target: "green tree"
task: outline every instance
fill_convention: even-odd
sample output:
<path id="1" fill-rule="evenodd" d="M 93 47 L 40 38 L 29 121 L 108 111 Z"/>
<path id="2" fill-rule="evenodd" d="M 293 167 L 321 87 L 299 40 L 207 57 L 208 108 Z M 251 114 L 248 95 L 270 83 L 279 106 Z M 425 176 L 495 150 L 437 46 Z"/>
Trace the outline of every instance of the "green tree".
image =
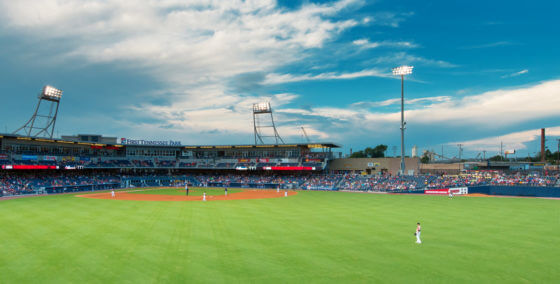
<path id="1" fill-rule="evenodd" d="M 356 151 L 358 152 L 353 152 L 350 156 L 350 158 L 364 158 L 367 156 L 364 153 L 364 151 Z"/>
<path id="2" fill-rule="evenodd" d="M 363 150 L 355 152 L 350 155 L 351 158 L 376 158 L 385 157 L 385 151 L 387 150 L 388 146 L 383 144 L 380 144 L 373 148 L 369 147 L 368 147 Z"/>
<path id="3" fill-rule="evenodd" d="M 489 160 L 492 161 L 505 161 L 505 158 L 504 157 L 500 155 L 495 155 L 497 156 L 490 157 Z"/>

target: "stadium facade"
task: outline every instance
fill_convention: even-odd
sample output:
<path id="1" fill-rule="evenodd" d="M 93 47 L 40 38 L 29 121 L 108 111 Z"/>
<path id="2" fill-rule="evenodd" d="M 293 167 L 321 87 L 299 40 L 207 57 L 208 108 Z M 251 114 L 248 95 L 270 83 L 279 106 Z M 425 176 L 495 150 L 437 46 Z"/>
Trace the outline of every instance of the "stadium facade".
<path id="1" fill-rule="evenodd" d="M 329 161 L 334 158 L 333 148 L 340 148 L 338 144 L 330 143 L 234 145 L 181 145 L 180 141 L 165 140 L 159 141 L 122 138 L 118 142 L 116 137 L 104 137 L 100 135 L 81 134 L 74 136 L 64 136 L 60 139 L 37 138 L 8 134 L 0 134 L 0 164 L 4 170 L 63 169 L 170 169 L 261 171 L 321 171 L 325 169 Z"/>

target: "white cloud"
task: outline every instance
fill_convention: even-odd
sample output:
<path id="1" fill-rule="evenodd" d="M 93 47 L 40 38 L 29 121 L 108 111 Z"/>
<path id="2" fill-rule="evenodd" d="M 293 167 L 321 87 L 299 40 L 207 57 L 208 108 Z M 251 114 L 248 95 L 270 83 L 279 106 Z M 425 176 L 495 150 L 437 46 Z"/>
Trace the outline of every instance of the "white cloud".
<path id="1" fill-rule="evenodd" d="M 523 69 L 523 70 L 513 73 L 501 76 L 501 78 L 517 77 L 518 76 L 525 74 L 526 74 L 530 71 L 527 69 Z"/>
<path id="2" fill-rule="evenodd" d="M 452 98 L 448 96 L 437 96 L 435 97 L 428 97 L 412 99 L 405 99 L 405 104 L 408 106 L 412 105 L 425 104 L 432 104 L 436 103 L 449 102 Z M 401 100 L 400 98 L 393 98 L 395 99 L 390 99 L 382 101 L 370 102 L 361 102 L 353 103 L 351 106 L 362 108 L 382 107 L 396 104 L 400 104 Z"/>
<path id="3" fill-rule="evenodd" d="M 371 42 L 367 39 L 358 39 L 351 42 L 355 45 L 358 46 L 363 49 L 369 49 L 381 47 L 386 47 L 407 48 L 413 48 L 418 47 L 418 45 L 412 42 L 404 41 L 385 41 Z"/>
<path id="4" fill-rule="evenodd" d="M 560 105 L 560 80 L 554 80 L 537 84 L 533 86 L 510 89 L 491 91 L 476 95 L 464 97 L 460 99 L 431 105 L 422 109 L 411 110 L 407 112 L 407 116 L 418 122 L 427 123 L 444 123 L 448 125 L 474 125 L 485 128 L 495 128 L 532 120 L 558 116 L 558 110 L 557 106 Z"/>
<path id="5" fill-rule="evenodd" d="M 415 124 L 417 128 L 427 127 L 432 129 L 436 127 L 464 127 L 481 130 L 497 130 L 540 119 L 545 119 L 559 116 L 557 107 L 560 103 L 560 79 L 541 83 L 532 86 L 506 90 L 497 90 L 456 99 L 450 96 L 442 96 L 412 99 L 405 107 L 405 119 Z M 361 102 L 341 107 L 316 107 L 305 109 L 290 108 L 278 110 L 287 115 L 299 117 L 304 120 L 311 122 L 323 131 L 330 133 L 331 137 L 347 137 L 351 135 L 383 135 L 397 129 L 400 121 L 400 112 L 398 111 L 388 113 L 370 110 L 370 107 L 391 105 L 399 102 L 399 99 L 391 99 L 379 102 Z M 387 127 L 391 125 L 395 127 Z"/>
<path id="6" fill-rule="evenodd" d="M 434 66 L 444 68 L 451 68 L 458 67 L 458 65 L 446 61 L 440 60 L 435 60 L 413 55 L 408 54 L 405 52 L 398 52 L 388 56 L 382 56 L 377 58 L 372 61 L 377 64 L 383 64 L 381 63 L 388 64 L 405 64 L 409 65 L 418 64 L 428 66 Z"/>
<path id="7" fill-rule="evenodd" d="M 276 1 L 177 1 L 151 1 L 138 5 L 137 1 L 58 1 L 52 0 L 38 1 L 2 1 L 0 13 L 5 31 L 21 33 L 44 40 L 59 40 L 66 48 L 63 54 L 96 63 L 121 62 L 123 66 L 140 67 L 164 82 L 187 85 L 214 82 L 241 73 L 270 70 L 300 59 L 304 50 L 319 47 L 342 31 L 358 24 L 354 19 L 330 20 L 332 15 L 360 1 L 345 0 L 327 4 L 306 4 L 295 10 L 286 11 L 277 7 Z"/>
<path id="8" fill-rule="evenodd" d="M 247 133 L 252 131 L 249 109 L 252 103 L 269 99 L 273 102 L 273 107 L 278 108 L 294 100 L 296 96 L 292 94 L 277 94 L 269 96 L 245 96 L 229 93 L 227 83 L 238 75 L 254 72 L 268 73 L 306 57 L 308 51 L 320 48 L 346 30 L 360 24 L 360 21 L 338 15 L 346 10 L 363 4 L 363 0 L 343 0 L 322 4 L 305 3 L 296 9 L 282 9 L 274 0 L 192 1 L 167 0 L 143 2 L 140 6 L 137 1 L 127 0 L 90 1 L 86 0 L 0 1 L 0 32 L 36 39 L 43 42 L 60 42 L 51 50 L 61 65 L 78 60 L 88 63 L 111 63 L 125 70 L 140 70 L 162 82 L 163 90 L 154 95 L 161 96 L 165 94 L 172 98 L 171 105 L 159 106 L 144 102 L 138 102 L 128 110 L 159 121 L 166 121 L 166 125 L 152 124 L 130 124 L 131 128 L 158 133 L 158 127 L 169 127 L 165 131 L 172 133 L 199 133 L 210 130 L 218 132 Z M 375 70 L 366 70 L 350 74 L 328 73 L 300 78 L 278 75 L 275 80 L 302 80 L 340 79 L 377 75 Z M 377 25 L 382 24 L 385 18 L 390 26 L 400 21 L 390 14 L 371 20 Z M 325 135 L 309 125 L 309 131 L 320 136 Z M 295 131 L 286 129 L 290 134 Z"/>
<path id="9" fill-rule="evenodd" d="M 504 46 L 509 46 L 514 44 L 513 42 L 507 41 L 497 41 L 495 42 L 494 42 L 483 44 L 468 46 L 462 48 L 465 49 L 475 49 L 488 48 Z"/>
<path id="10" fill-rule="evenodd" d="M 352 79 L 364 77 L 377 77 L 390 78 L 392 74 L 375 69 L 367 69 L 356 72 L 346 73 L 338 73 L 332 72 L 316 74 L 317 75 L 307 74 L 299 75 L 285 74 L 281 74 L 271 73 L 267 75 L 265 79 L 264 84 L 277 84 L 304 81 L 328 80 L 347 79 Z"/>

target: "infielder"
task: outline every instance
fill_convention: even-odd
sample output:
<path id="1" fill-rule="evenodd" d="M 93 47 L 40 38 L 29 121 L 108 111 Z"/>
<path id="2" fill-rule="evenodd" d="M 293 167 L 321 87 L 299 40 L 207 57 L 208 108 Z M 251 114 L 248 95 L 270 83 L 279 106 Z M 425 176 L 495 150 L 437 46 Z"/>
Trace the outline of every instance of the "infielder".
<path id="1" fill-rule="evenodd" d="M 416 239 L 416 243 L 420 244 L 421 243 L 422 243 L 420 238 L 421 232 L 421 226 L 419 222 L 418 221 L 416 230 L 415 234 L 417 241 Z"/>
<path id="2" fill-rule="evenodd" d="M 188 183 L 185 183 L 185 187 L 186 195 L 187 197 L 189 193 Z"/>
<path id="3" fill-rule="evenodd" d="M 206 201 L 206 194 L 204 191 L 203 196 L 203 201 Z"/>
<path id="4" fill-rule="evenodd" d="M 228 190 L 226 186 L 225 188 L 225 194 L 226 198 L 228 194 Z"/>

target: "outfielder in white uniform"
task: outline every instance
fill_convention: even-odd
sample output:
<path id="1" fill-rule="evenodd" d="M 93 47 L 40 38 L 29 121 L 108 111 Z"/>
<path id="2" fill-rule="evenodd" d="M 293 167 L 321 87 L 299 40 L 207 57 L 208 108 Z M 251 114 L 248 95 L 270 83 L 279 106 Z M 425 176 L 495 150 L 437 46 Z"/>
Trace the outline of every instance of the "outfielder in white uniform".
<path id="1" fill-rule="evenodd" d="M 114 198 L 115 198 L 115 192 L 113 189 L 111 192 L 111 197 Z"/>
<path id="2" fill-rule="evenodd" d="M 420 238 L 421 232 L 421 227 L 420 223 L 417 223 L 417 226 L 415 234 L 417 241 L 416 239 L 416 243 L 420 244 L 421 243 L 422 243 Z"/>

